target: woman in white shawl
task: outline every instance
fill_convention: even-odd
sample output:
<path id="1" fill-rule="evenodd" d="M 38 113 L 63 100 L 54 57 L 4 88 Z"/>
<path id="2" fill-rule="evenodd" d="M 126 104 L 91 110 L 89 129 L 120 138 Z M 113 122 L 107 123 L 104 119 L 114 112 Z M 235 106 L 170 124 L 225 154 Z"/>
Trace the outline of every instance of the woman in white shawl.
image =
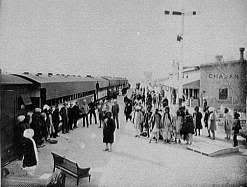
<path id="1" fill-rule="evenodd" d="M 211 108 L 210 106 L 209 111 L 210 112 L 208 124 L 210 132 L 209 133 L 211 132 L 212 134 L 212 139 L 215 140 L 216 123 L 216 117 L 215 110 L 212 106 Z"/>
<path id="2" fill-rule="evenodd" d="M 229 113 L 229 112 L 228 108 L 225 108 L 224 111 L 224 127 L 226 135 L 225 139 L 230 140 L 231 135 L 232 125 L 233 120 L 232 117 Z"/>
<path id="3" fill-rule="evenodd" d="M 23 140 L 22 144 L 23 150 L 23 169 L 26 170 L 29 175 L 34 175 L 35 170 L 38 164 L 38 154 L 36 144 L 32 137 L 33 137 L 34 133 L 33 129 L 26 129 L 23 134 Z"/>

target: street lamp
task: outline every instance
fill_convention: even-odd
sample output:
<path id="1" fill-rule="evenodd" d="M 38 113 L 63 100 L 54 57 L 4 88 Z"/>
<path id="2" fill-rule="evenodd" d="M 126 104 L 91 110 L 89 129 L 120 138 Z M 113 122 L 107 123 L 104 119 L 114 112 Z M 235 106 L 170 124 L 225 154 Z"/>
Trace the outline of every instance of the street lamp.
<path id="1" fill-rule="evenodd" d="M 178 92 L 177 102 L 179 105 L 179 98 L 182 98 L 183 92 L 182 82 L 183 72 L 183 48 L 184 32 L 184 28 L 185 16 L 190 16 L 197 15 L 197 13 L 196 11 L 184 12 L 184 10 L 180 11 L 175 11 L 165 10 L 164 13 L 165 15 L 169 15 L 180 16 L 182 17 L 181 24 L 181 33 L 177 35 L 177 40 L 180 44 L 180 61 L 178 65 L 178 83 L 179 81 Z"/>

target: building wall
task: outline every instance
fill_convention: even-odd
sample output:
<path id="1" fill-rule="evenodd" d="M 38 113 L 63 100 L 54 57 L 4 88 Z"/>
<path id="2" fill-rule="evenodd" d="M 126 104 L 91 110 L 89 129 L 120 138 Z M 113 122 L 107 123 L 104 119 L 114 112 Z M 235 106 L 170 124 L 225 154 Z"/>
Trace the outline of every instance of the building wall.
<path id="1" fill-rule="evenodd" d="M 206 97 L 209 106 L 212 106 L 218 108 L 222 105 L 225 107 L 229 107 L 232 109 L 245 110 L 246 96 L 246 62 L 234 61 L 236 62 L 222 63 L 213 64 L 211 65 L 201 66 L 200 87 L 200 91 L 201 97 Z M 226 99 L 219 99 L 219 90 L 227 87 L 228 95 Z"/>

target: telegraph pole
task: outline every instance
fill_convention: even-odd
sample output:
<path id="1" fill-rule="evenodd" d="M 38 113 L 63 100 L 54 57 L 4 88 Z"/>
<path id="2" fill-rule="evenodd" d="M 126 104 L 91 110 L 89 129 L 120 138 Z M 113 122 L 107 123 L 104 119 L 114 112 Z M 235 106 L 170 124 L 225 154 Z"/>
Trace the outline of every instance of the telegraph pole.
<path id="1" fill-rule="evenodd" d="M 184 43 L 183 45 L 184 36 L 184 32 L 185 16 L 192 16 L 197 15 L 197 12 L 195 11 L 185 12 L 182 8 L 182 11 L 175 11 L 165 10 L 164 13 L 166 15 L 177 16 L 181 16 L 182 20 L 181 21 L 181 33 L 177 35 L 177 40 L 180 44 L 180 57 L 178 67 L 178 80 L 179 84 L 178 91 L 177 102 L 179 105 L 179 98 L 182 98 L 183 92 L 182 77 L 183 79 L 183 58 L 184 56 L 183 51 Z"/>

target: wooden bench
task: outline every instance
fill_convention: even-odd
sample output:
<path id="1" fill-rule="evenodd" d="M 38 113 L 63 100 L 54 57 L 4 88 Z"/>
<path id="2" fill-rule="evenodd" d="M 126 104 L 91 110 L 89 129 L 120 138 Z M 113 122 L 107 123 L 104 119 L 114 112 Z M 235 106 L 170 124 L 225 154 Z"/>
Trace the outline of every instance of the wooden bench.
<path id="1" fill-rule="evenodd" d="M 61 170 L 70 175 L 76 178 L 77 178 L 77 186 L 78 186 L 80 178 L 89 177 L 89 181 L 90 183 L 91 174 L 89 172 L 90 168 L 80 168 L 77 163 L 71 161 L 67 159 L 66 158 L 52 152 L 53 157 L 54 161 L 54 166 L 53 171 L 55 171 L 55 168 L 61 169 Z"/>

